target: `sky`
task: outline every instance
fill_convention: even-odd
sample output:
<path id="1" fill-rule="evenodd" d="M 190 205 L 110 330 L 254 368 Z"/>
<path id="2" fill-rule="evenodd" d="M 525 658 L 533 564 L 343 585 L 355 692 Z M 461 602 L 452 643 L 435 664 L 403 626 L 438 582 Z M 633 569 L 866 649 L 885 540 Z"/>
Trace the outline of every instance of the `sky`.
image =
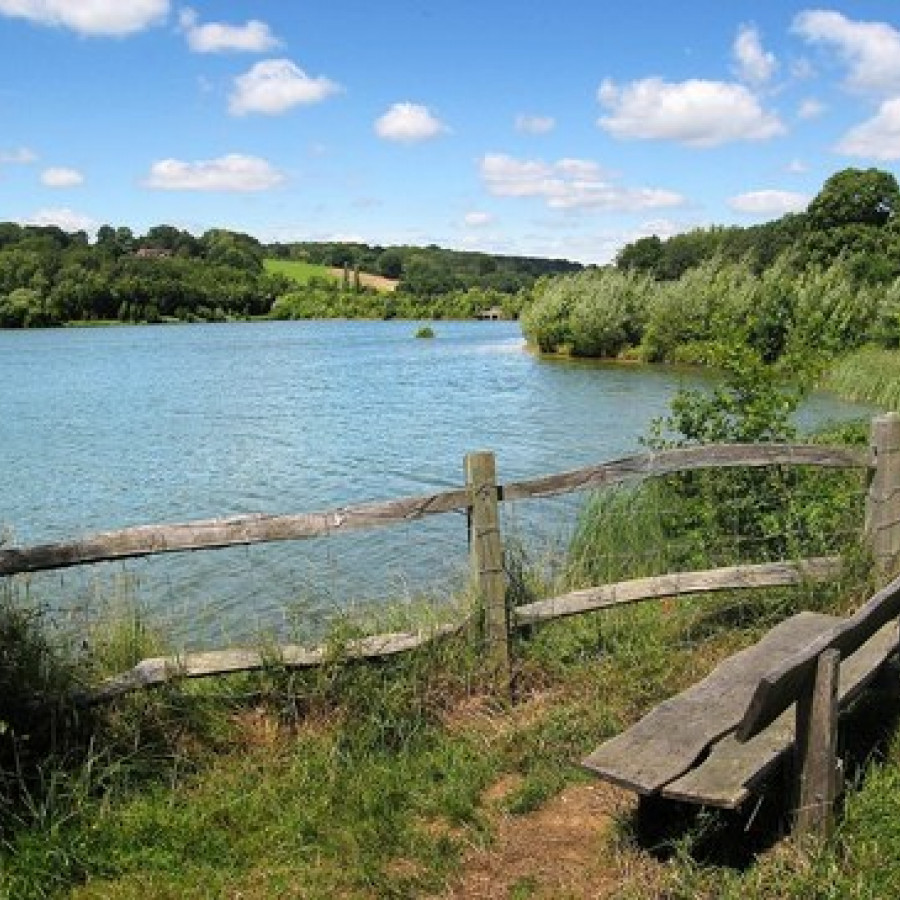
<path id="1" fill-rule="evenodd" d="M 803 209 L 829 176 L 846 167 L 898 170 L 900 158 L 900 1 L 856 0 L 817 6 L 785 0 L 555 0 L 380 0 L 189 0 L 0 0 L 0 220 L 94 231 L 102 224 L 130 227 L 140 235 L 156 224 L 171 224 L 198 234 L 217 226 L 247 232 L 264 241 L 357 240 L 379 245 L 418 244 L 606 263 L 630 240 L 720 224 L 750 225 Z"/>

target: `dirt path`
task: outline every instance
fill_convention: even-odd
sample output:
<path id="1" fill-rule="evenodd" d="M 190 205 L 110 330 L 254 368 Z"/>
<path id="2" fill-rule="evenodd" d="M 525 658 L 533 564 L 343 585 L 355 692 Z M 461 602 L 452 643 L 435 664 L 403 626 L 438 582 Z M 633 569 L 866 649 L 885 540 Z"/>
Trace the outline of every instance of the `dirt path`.
<path id="1" fill-rule="evenodd" d="M 437 900 L 488 900 L 536 898 L 559 900 L 566 898 L 598 898 L 618 896 L 623 886 L 623 879 L 632 880 L 626 853 L 617 853 L 611 834 L 615 816 L 631 808 L 635 800 L 628 794 L 600 782 L 573 785 L 532 813 L 513 816 L 503 810 L 502 801 L 519 783 L 512 777 L 500 781 L 485 795 L 485 805 L 491 812 L 495 836 L 489 848 L 472 847 L 465 855 L 459 877 Z M 641 873 L 642 880 L 650 873 Z"/>

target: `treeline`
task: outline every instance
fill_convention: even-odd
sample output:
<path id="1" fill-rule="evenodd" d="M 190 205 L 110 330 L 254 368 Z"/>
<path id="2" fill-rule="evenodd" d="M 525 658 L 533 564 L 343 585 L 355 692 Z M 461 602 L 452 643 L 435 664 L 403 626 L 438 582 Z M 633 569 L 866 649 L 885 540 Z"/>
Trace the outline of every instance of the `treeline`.
<path id="1" fill-rule="evenodd" d="M 140 237 L 127 228 L 101 227 L 93 244 L 84 232 L 68 233 L 56 227 L 21 226 L 13 223 L 0 223 L 0 327 L 34 327 L 95 320 L 118 320 L 132 322 L 156 322 L 168 319 L 212 321 L 268 314 L 276 297 L 290 288 L 288 280 L 263 271 L 263 247 L 251 236 L 220 229 L 209 230 L 199 237 L 170 226 L 156 226 Z"/>
<path id="2" fill-rule="evenodd" d="M 301 260 L 330 267 L 349 268 L 398 280 L 400 293 L 422 298 L 460 296 L 473 289 L 511 295 L 530 289 L 539 277 L 575 272 L 584 268 L 579 264 L 565 260 L 515 256 L 503 256 L 471 251 L 458 251 L 431 245 L 424 247 L 405 246 L 385 247 L 356 243 L 298 242 L 270 244 L 265 247 L 266 255 L 274 258 Z"/>
<path id="3" fill-rule="evenodd" d="M 365 319 L 465 319 L 476 318 L 485 311 L 494 308 L 499 309 L 505 319 L 516 319 L 531 296 L 525 291 L 509 294 L 490 289 L 471 288 L 438 295 L 419 296 L 408 292 L 398 291 L 387 293 L 364 287 L 343 287 L 337 280 L 312 278 L 308 284 L 295 286 L 277 298 L 271 310 L 271 317 L 278 319 L 323 319 L 332 318 Z"/>
<path id="4" fill-rule="evenodd" d="M 764 270 L 788 253 L 797 270 L 828 265 L 841 255 L 845 258 L 854 277 L 864 282 L 885 282 L 900 276 L 900 223 L 895 215 L 900 205 L 900 191 L 893 173 L 875 169 L 863 170 L 848 168 L 830 177 L 805 212 L 789 214 L 770 222 L 750 227 L 722 226 L 698 229 L 663 240 L 656 236 L 643 238 L 626 245 L 616 257 L 616 268 L 646 273 L 658 280 L 676 280 L 688 270 L 713 258 L 731 262 L 746 261 L 756 271 Z"/>
<path id="5" fill-rule="evenodd" d="M 867 342 L 896 347 L 900 341 L 900 192 L 894 175 L 882 171 L 846 169 L 830 178 L 805 212 L 752 228 L 716 228 L 699 230 L 663 241 L 647 237 L 623 248 L 614 267 L 539 282 L 534 301 L 523 314 L 523 331 L 540 350 L 594 357 L 628 357 L 656 361 L 709 363 L 722 336 L 731 336 L 756 349 L 762 360 L 794 369 L 824 361 Z"/>
<path id="6" fill-rule="evenodd" d="M 119 320 L 124 322 L 213 321 L 271 315 L 277 318 L 469 318 L 490 307 L 500 307 L 507 318 L 516 318 L 536 280 L 546 274 L 580 270 L 578 263 L 414 247 L 382 248 L 359 244 L 262 244 L 250 235 L 214 228 L 199 236 L 168 225 L 158 225 L 137 236 L 128 227 L 101 226 L 93 242 L 85 232 L 68 233 L 55 226 L 27 226 L 0 222 L 0 327 L 11 328 L 51 326 L 74 322 Z M 300 259 L 399 279 L 398 290 L 386 296 L 355 284 L 351 288 L 325 278 L 302 286 L 281 274 L 266 271 L 262 262 L 268 257 Z"/>

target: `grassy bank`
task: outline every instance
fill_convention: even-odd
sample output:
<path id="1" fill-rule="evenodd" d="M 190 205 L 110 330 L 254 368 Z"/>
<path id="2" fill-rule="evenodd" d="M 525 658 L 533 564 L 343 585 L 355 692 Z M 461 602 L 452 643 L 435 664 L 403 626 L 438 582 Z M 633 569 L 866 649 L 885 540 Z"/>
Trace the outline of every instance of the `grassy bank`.
<path id="1" fill-rule="evenodd" d="M 486 694 L 478 635 L 472 629 L 415 653 L 374 665 L 341 661 L 342 642 L 358 633 L 359 623 L 341 622 L 332 632 L 333 662 L 312 672 L 288 672 L 274 664 L 262 673 L 164 687 L 127 697 L 87 715 L 66 700 L 71 686 L 95 681 L 165 647 L 136 613 L 106 621 L 86 638 L 89 653 L 49 639 L 48 622 L 11 592 L 2 607 L 3 695 L 22 701 L 0 713 L 3 791 L 0 807 L 0 898 L 197 898 L 486 896 L 538 897 L 579 896 L 874 896 L 900 874 L 889 812 L 900 794 L 893 748 L 848 800 L 848 811 L 835 842 L 805 857 L 778 843 L 745 872 L 738 868 L 781 833 L 764 815 L 736 828 L 733 820 L 699 819 L 649 844 L 641 833 L 633 801 L 618 794 L 607 812 L 590 807 L 587 820 L 572 812 L 598 788 L 579 771 L 576 760 L 657 702 L 702 676 L 717 660 L 756 639 L 768 626 L 801 608 L 846 611 L 867 592 L 864 558 L 833 585 L 688 598 L 557 622 L 520 637 L 515 649 L 517 703 L 509 710 Z M 541 567 L 511 546 L 507 562 L 512 602 L 518 603 L 592 583 L 686 565 L 706 565 L 772 553 L 764 531 L 738 543 L 733 500 L 762 483 L 730 479 L 672 479 L 599 495 L 586 504 L 575 539 L 563 558 Z M 859 523 L 859 481 L 832 475 L 790 481 L 794 501 L 764 510 L 769 532 L 795 535 L 797 553 L 819 552 L 824 533 L 837 533 L 849 559 L 856 559 L 836 513 Z M 550 820 L 576 834 L 588 822 L 602 824 L 562 867 L 544 840 Z M 709 859 L 708 846 L 730 849 L 734 859 Z M 396 621 L 368 622 L 366 630 L 395 627 Z M 829 894 L 832 884 L 848 886 L 849 893 Z"/>
<path id="2" fill-rule="evenodd" d="M 900 410 L 900 350 L 883 348 L 869 345 L 838 359 L 828 370 L 824 379 L 824 386 L 851 400 L 866 402 L 892 410 Z"/>

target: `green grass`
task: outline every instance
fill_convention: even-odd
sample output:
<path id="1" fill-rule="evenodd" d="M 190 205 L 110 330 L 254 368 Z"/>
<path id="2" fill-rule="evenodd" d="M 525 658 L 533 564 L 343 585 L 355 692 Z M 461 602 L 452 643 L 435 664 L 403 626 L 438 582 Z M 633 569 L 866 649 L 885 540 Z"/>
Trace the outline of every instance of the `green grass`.
<path id="1" fill-rule="evenodd" d="M 272 274 L 281 274 L 301 285 L 307 285 L 312 278 L 339 283 L 340 278 L 332 273 L 327 266 L 302 261 L 266 258 L 264 262 L 265 270 Z"/>
<path id="2" fill-rule="evenodd" d="M 487 698 L 478 635 L 472 630 L 380 665 L 340 662 L 340 643 L 360 630 L 357 622 L 340 622 L 333 631 L 334 663 L 309 671 L 284 671 L 276 665 L 260 673 L 178 684 L 125 697 L 101 711 L 63 754 L 59 744 L 35 759 L 24 790 L 0 803 L 0 898 L 101 900 L 232 897 L 257 898 L 408 898 L 438 894 L 457 876 L 471 847 L 490 847 L 498 823 L 485 792 L 509 775 L 515 787 L 501 799 L 503 815 L 532 816 L 565 788 L 584 780 L 576 760 L 652 706 L 703 676 L 718 660 L 757 639 L 773 622 L 801 608 L 844 612 L 868 592 L 864 569 L 850 567 L 836 585 L 724 594 L 640 605 L 551 623 L 516 639 L 514 656 L 518 704 L 510 709 Z M 900 807 L 897 745 L 848 798 L 846 814 L 834 842 L 804 855 L 782 841 L 745 871 L 707 863 L 696 847 L 727 832 L 706 820 L 673 839 L 671 859 L 662 866 L 634 837 L 634 824 L 627 815 L 597 851 L 620 869 L 621 895 L 687 897 L 894 897 L 900 877 L 896 808 Z M 673 495 L 654 487 L 616 491 L 588 502 L 568 558 L 547 570 L 535 568 L 521 552 L 509 555 L 515 603 L 594 581 L 653 571 L 671 562 L 669 515 Z M 36 670 L 95 679 L 165 650 L 145 619 L 128 607 L 111 612 L 90 639 L 91 657 L 50 666 L 52 647 L 41 636 L 34 613 L 11 612 L 10 638 L 34 648 L 21 656 L 23 677 L 33 678 Z M 363 623 L 367 632 L 410 626 L 423 611 L 403 608 Z M 536 879 L 517 875 L 509 896 L 546 897 Z M 646 877 L 665 889 L 648 895 Z"/>
<path id="3" fill-rule="evenodd" d="M 851 400 L 870 403 L 892 410 L 900 410 L 900 350 L 893 350 L 872 346 L 866 346 L 838 360 L 831 367 L 824 378 L 824 386 Z"/>

